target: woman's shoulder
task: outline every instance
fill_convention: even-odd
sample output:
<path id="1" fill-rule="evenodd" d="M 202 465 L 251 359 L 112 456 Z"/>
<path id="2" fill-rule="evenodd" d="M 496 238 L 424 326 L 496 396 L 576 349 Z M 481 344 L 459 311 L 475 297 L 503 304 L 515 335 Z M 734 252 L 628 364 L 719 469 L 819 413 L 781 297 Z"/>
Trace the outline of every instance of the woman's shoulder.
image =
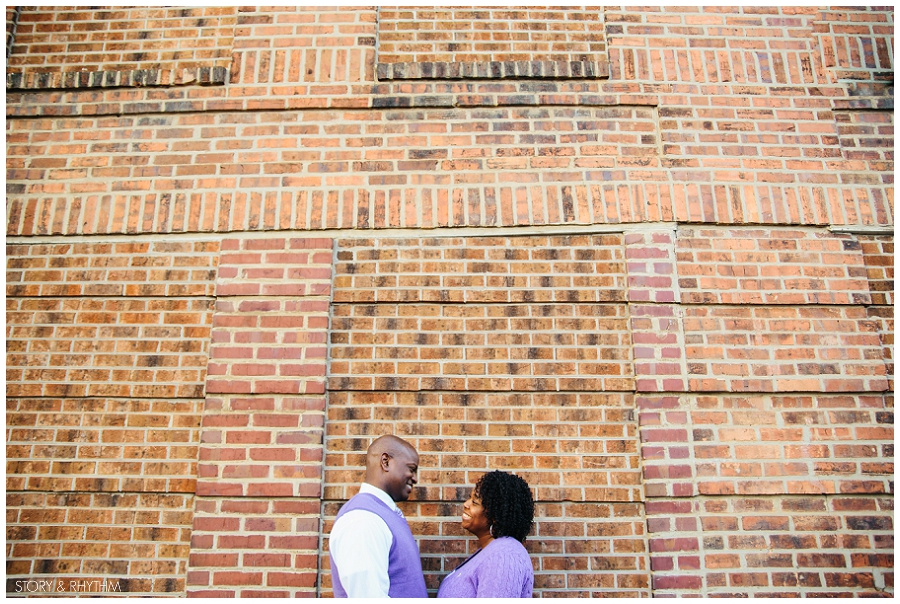
<path id="1" fill-rule="evenodd" d="M 491 544 L 499 548 L 509 549 L 513 549 L 517 550 L 520 549 L 524 550 L 525 548 L 523 544 L 518 540 L 513 537 L 503 536 L 504 537 L 495 538 Z"/>
<path id="2" fill-rule="evenodd" d="M 491 548 L 496 555 L 516 557 L 528 557 L 528 553 L 523 544 L 513 537 L 501 537 L 493 540 L 486 550 Z"/>

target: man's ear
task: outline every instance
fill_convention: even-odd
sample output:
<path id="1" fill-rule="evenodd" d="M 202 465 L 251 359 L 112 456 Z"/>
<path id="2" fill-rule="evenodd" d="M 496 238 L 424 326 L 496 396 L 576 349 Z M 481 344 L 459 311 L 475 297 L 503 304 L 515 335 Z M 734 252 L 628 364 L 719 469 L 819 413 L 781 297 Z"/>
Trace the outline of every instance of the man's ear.
<path id="1" fill-rule="evenodd" d="M 392 456 L 385 452 L 383 452 L 380 459 L 381 467 L 384 471 L 389 471 L 389 462 Z"/>

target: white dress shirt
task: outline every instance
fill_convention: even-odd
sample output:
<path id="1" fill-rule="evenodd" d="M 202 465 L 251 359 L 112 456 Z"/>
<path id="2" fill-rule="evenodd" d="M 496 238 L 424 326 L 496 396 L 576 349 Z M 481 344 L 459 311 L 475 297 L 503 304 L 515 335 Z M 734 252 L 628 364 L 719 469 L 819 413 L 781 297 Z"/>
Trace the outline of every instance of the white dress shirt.
<path id="1" fill-rule="evenodd" d="M 390 583 L 388 571 L 390 549 L 393 541 L 393 537 L 386 523 L 377 515 L 369 511 L 357 509 L 347 512 L 335 522 L 330 535 L 329 548 L 335 564 L 339 569 L 340 581 L 349 598 L 388 598 Z M 389 495 L 380 489 L 367 483 L 363 483 L 360 488 L 360 493 L 369 493 L 377 497 L 402 517 L 402 513 Z"/>

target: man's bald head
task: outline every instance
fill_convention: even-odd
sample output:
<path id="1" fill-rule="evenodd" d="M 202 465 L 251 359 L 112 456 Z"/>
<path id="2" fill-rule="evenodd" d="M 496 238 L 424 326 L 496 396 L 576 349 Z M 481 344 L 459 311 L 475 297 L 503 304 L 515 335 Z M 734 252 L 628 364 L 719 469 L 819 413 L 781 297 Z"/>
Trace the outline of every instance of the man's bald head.
<path id="1" fill-rule="evenodd" d="M 409 451 L 416 455 L 415 448 L 408 442 L 394 435 L 384 435 L 377 438 L 372 442 L 367 450 L 367 470 L 374 465 L 377 467 L 382 454 L 386 452 L 391 455 L 396 455 L 403 451 Z"/>
<path id="2" fill-rule="evenodd" d="M 406 501 L 413 487 L 417 482 L 417 474 L 419 459 L 415 448 L 408 442 L 394 435 L 384 435 L 372 442 L 367 451 L 366 464 L 366 482 L 383 490 L 395 501 Z"/>

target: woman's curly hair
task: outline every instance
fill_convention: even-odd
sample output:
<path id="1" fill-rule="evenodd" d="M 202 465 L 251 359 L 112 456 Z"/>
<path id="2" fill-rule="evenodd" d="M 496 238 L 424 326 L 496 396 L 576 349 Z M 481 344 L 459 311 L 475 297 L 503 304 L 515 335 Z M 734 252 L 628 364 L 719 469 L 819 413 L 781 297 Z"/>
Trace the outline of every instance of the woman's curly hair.
<path id="1" fill-rule="evenodd" d="M 480 499 L 490 526 L 494 538 L 509 536 L 523 543 L 534 525 L 534 503 L 530 489 L 526 481 L 520 477 L 498 470 L 483 475 L 477 482 L 474 488 L 473 496 Z"/>

